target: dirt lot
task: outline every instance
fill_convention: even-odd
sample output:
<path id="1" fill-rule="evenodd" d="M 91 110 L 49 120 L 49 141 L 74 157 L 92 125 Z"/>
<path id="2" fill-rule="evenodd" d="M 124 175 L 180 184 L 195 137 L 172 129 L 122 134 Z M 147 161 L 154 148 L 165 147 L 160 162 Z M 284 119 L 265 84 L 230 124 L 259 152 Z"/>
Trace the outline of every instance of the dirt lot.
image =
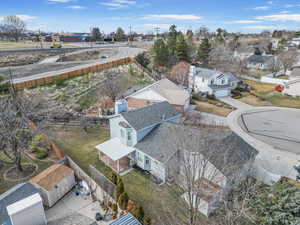
<path id="1" fill-rule="evenodd" d="M 60 70 L 79 65 L 86 64 L 84 63 L 73 62 L 69 63 L 54 63 L 36 64 L 21 66 L 0 68 L 0 75 L 6 79 L 10 79 L 10 73 L 12 74 L 12 78 L 17 79 L 15 78 L 20 78 L 37 74 L 51 71 Z"/>
<path id="2" fill-rule="evenodd" d="M 26 65 L 36 63 L 48 57 L 58 55 L 67 52 L 71 52 L 76 50 L 74 50 L 70 49 L 62 51 L 63 50 L 51 50 L 47 51 L 33 51 L 11 52 L 9 53 L 0 51 L 0 67 L 17 66 Z"/>
<path id="3" fill-rule="evenodd" d="M 79 61 L 84 61 L 101 59 L 101 57 L 105 57 L 108 58 L 112 56 L 117 54 L 118 50 L 116 49 L 103 49 L 99 50 L 86 50 L 78 52 L 68 54 L 64 56 L 61 56 L 58 62 L 62 62 Z"/>

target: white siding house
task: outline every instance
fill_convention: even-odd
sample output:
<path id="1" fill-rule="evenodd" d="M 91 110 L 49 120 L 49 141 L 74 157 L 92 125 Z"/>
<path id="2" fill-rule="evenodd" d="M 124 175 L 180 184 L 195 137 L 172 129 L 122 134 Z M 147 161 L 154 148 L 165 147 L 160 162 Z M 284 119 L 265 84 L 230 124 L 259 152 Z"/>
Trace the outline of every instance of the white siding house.
<path id="1" fill-rule="evenodd" d="M 190 67 L 189 80 L 189 88 L 190 88 L 196 93 L 201 93 L 211 95 L 213 95 L 218 98 L 219 97 L 223 97 L 232 95 L 231 94 L 231 90 L 235 89 L 238 85 L 239 81 L 232 73 L 224 73 L 208 69 L 192 66 Z"/>

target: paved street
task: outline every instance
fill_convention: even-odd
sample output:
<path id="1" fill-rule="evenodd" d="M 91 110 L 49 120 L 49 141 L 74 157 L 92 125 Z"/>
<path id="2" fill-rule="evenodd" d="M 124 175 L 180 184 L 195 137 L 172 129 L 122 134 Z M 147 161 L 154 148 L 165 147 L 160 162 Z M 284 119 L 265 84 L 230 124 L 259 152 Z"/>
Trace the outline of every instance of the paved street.
<path id="1" fill-rule="evenodd" d="M 72 67 L 57 71 L 52 71 L 33 75 L 21 78 L 13 79 L 13 83 L 17 83 L 29 81 L 41 78 L 50 77 L 61 73 L 70 72 L 76 70 L 81 69 L 95 65 L 96 65 L 109 62 L 114 61 L 128 57 L 134 57 L 145 50 L 138 48 L 121 47 L 117 49 L 119 50 L 117 54 L 111 57 L 105 59 L 101 59 L 88 64 L 81 65 Z"/>
<path id="2" fill-rule="evenodd" d="M 237 109 L 250 109 L 254 107 L 250 105 L 249 105 L 231 97 L 221 97 L 223 98 L 218 98 L 219 100 L 236 108 Z"/>

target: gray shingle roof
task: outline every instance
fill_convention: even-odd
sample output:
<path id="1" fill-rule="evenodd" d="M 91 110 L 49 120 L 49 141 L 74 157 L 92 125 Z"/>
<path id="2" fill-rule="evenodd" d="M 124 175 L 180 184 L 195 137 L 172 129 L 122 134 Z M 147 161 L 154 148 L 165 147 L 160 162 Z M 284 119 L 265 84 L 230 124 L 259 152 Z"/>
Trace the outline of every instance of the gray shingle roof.
<path id="1" fill-rule="evenodd" d="M 204 68 L 196 67 L 196 71 L 195 75 L 198 76 L 206 78 L 209 78 L 217 74 L 221 74 L 221 72 L 209 69 Z"/>
<path id="2" fill-rule="evenodd" d="M 16 202 L 32 195 L 38 193 L 38 189 L 33 186 L 32 184 L 28 183 L 22 183 L 15 185 L 15 186 L 7 191 L 1 195 L 0 196 L 0 224 L 2 224 L 6 221 L 9 220 L 9 216 L 8 216 L 6 207 Z"/>
<path id="3" fill-rule="evenodd" d="M 242 139 L 230 130 L 222 128 L 207 128 L 195 129 L 184 125 L 165 122 L 166 123 L 161 124 L 140 142 L 135 147 L 146 154 L 159 161 L 165 163 L 179 150 L 186 150 L 192 152 L 197 152 L 202 154 L 208 158 L 210 162 L 224 174 L 228 175 L 237 169 L 241 167 L 255 155 L 257 154 L 257 151 L 249 145 Z"/>
<path id="4" fill-rule="evenodd" d="M 156 124 L 160 123 L 165 120 L 168 120 L 172 118 L 181 114 L 179 111 L 178 111 L 167 102 L 162 102 L 160 103 L 154 104 L 141 108 L 121 113 L 121 114 L 124 118 L 129 124 L 132 127 L 136 130 L 139 130 Z"/>
<path id="5" fill-rule="evenodd" d="M 117 220 L 110 224 L 111 225 L 142 225 L 134 216 L 129 213 L 126 214 L 118 218 Z"/>
<path id="6" fill-rule="evenodd" d="M 275 57 L 268 55 L 253 55 L 248 58 L 248 62 L 254 64 L 258 64 L 262 63 L 263 64 L 268 63 L 272 62 L 270 61 Z"/>

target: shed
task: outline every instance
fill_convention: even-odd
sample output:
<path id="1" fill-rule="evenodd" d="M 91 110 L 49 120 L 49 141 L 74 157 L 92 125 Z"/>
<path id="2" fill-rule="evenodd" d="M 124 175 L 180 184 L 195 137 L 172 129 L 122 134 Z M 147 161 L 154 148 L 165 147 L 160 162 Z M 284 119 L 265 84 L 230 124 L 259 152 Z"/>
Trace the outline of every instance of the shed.
<path id="1" fill-rule="evenodd" d="M 51 166 L 30 180 L 30 182 L 36 186 L 40 191 L 45 206 L 50 207 L 52 206 L 67 193 L 72 189 L 75 184 L 75 178 L 74 171 L 70 168 L 64 165 L 56 164 Z"/>
<path id="2" fill-rule="evenodd" d="M 142 225 L 132 214 L 128 213 L 120 217 L 112 223 L 109 225 Z"/>

